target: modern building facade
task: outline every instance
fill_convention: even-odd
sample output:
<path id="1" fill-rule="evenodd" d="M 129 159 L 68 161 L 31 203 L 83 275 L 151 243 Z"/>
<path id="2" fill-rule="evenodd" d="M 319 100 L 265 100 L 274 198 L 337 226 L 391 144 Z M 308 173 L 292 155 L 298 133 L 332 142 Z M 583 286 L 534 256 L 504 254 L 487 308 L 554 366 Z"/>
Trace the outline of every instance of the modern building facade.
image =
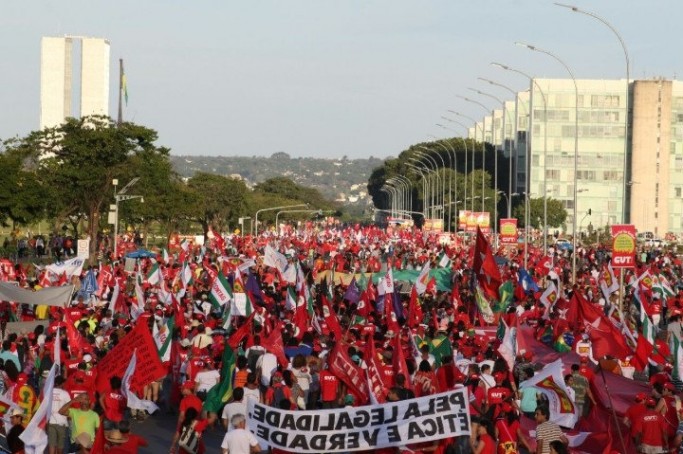
<path id="1" fill-rule="evenodd" d="M 683 233 L 683 82 L 661 80 L 634 81 L 627 85 L 626 80 L 576 80 L 577 99 L 572 79 L 533 79 L 529 92 L 519 94 L 517 113 L 517 144 L 513 148 L 516 180 L 514 186 L 517 193 L 529 192 L 532 198 L 547 196 L 562 201 L 567 210 L 567 232 L 572 233 L 574 206 L 574 183 L 577 190 L 577 228 L 585 230 L 589 223 L 594 227 L 632 222 L 639 231 L 651 231 L 660 236 L 668 232 Z M 508 132 L 484 135 L 493 138 L 497 147 L 503 147 L 501 137 L 511 137 Z M 578 142 L 577 174 L 574 171 L 574 156 L 575 138 Z M 625 140 L 625 120 L 630 111 L 629 140 Z M 475 134 L 471 127 L 469 137 L 481 140 L 481 133 Z M 574 134 L 578 123 L 578 137 Z"/>
<path id="2" fill-rule="evenodd" d="M 99 38 L 67 37 L 43 37 L 41 43 L 41 103 L 40 128 L 42 129 L 59 125 L 68 117 L 109 114 L 110 52 L 110 45 L 107 40 Z M 77 81 L 74 75 L 74 67 L 80 63 L 80 76 Z M 78 59 L 75 50 L 80 43 L 80 59 Z M 81 84 L 77 87 L 73 87 L 77 82 Z"/>

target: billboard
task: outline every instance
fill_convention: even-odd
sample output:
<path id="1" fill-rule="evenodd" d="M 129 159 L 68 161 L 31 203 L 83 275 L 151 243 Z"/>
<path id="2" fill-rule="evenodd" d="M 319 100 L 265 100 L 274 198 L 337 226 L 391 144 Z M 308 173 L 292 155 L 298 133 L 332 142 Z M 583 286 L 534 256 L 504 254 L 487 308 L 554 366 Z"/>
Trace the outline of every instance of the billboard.
<path id="1" fill-rule="evenodd" d="M 424 223 L 423 230 L 437 232 L 444 232 L 444 224 L 443 219 L 433 218 L 427 218 Z"/>
<path id="2" fill-rule="evenodd" d="M 467 211 L 466 223 L 465 227 L 465 231 L 470 232 L 476 232 L 477 227 L 479 227 L 483 233 L 491 233 L 490 212 L 481 212 Z"/>
<path id="3" fill-rule="evenodd" d="M 466 230 L 469 216 L 470 216 L 471 211 L 469 210 L 459 210 L 458 219 L 458 229 L 463 231 Z"/>
<path id="4" fill-rule="evenodd" d="M 634 225 L 614 225 L 610 227 L 613 239 L 612 244 L 612 261 L 611 263 L 613 268 L 635 268 L 636 237 L 636 230 Z"/>
<path id="5" fill-rule="evenodd" d="M 518 220 L 515 218 L 505 218 L 500 220 L 500 227 L 499 231 L 500 235 L 500 243 L 508 245 L 515 245 L 518 243 L 518 239 L 517 224 Z"/>

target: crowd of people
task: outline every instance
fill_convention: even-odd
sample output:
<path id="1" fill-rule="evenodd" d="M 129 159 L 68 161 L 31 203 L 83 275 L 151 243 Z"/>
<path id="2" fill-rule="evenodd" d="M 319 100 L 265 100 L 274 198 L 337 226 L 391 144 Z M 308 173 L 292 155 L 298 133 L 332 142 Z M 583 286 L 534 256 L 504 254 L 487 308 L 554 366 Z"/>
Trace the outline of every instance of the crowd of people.
<path id="1" fill-rule="evenodd" d="M 224 453 L 286 451 L 260 444 L 245 425 L 249 400 L 286 410 L 317 411 L 418 398 L 458 388 L 468 389 L 471 435 L 376 449 L 371 452 L 498 453 L 567 453 L 578 446 L 572 428 L 554 423 L 549 400 L 539 387 L 524 385 L 544 368 L 538 350 L 555 352 L 564 362 L 563 391 L 575 409 L 577 427 L 586 429 L 595 418 L 617 409 L 619 421 L 609 426 L 609 437 L 582 452 L 680 452 L 683 433 L 677 353 L 680 341 L 683 304 L 683 269 L 678 257 L 668 250 L 647 250 L 638 255 L 638 268 L 625 271 L 626 291 L 608 289 L 610 254 L 608 246 L 582 247 L 577 251 L 576 282 L 572 282 L 571 252 L 529 248 L 527 257 L 515 246 L 492 251 L 497 258 L 499 298 L 483 297 L 478 285 L 482 269 L 475 258 L 480 246 L 457 237 L 411 229 L 309 224 L 286 235 L 212 235 L 204 245 L 185 243 L 138 260 L 134 269 L 126 269 L 122 254 L 68 278 L 76 288 L 69 307 L 34 307 L 3 301 L 0 310 L 6 320 L 46 321 L 30 333 L 7 333 L 0 354 L 0 387 L 5 400 L 14 404 L 4 417 L 10 452 L 23 452 L 21 433 L 34 416 L 53 363 L 61 363 L 52 388 L 52 411 L 45 429 L 51 454 L 66 452 L 137 452 L 147 441 L 131 432 L 131 420 L 151 417 L 142 409 L 128 409 L 128 398 L 120 376 L 111 377 L 107 392 L 96 392 L 97 364 L 139 323 L 145 323 L 157 341 L 168 374 L 130 392 L 167 410 L 178 409 L 178 420 L 169 451 L 192 454 L 206 452 L 202 433 L 210 427 L 226 429 L 221 448 Z M 330 366 L 330 356 L 341 351 L 361 370 L 376 367 L 382 380 L 364 395 Z M 600 397 L 604 373 L 648 387 L 632 397 L 624 412 Z M 15 266 L 14 277 L 20 286 L 36 290 L 59 283 L 60 278 L 44 269 Z M 533 342 L 506 355 L 498 327 L 530 333 Z M 600 314 L 617 330 L 603 333 L 577 316 L 577 305 Z M 601 347 L 599 337 L 618 332 L 626 354 L 620 356 Z M 217 301 L 212 291 L 218 279 L 228 283 L 232 296 L 229 301 Z M 387 283 L 390 272 L 408 271 L 412 281 Z M 213 391 L 226 385 L 228 399 L 216 406 Z M 165 336 L 171 339 L 172 354 L 163 358 L 161 345 Z M 84 285 L 87 273 L 92 271 L 98 283 L 95 290 Z M 272 348 L 275 337 L 285 356 Z M 224 362 L 234 356 L 234 370 Z M 501 291 L 510 282 L 511 295 Z"/>

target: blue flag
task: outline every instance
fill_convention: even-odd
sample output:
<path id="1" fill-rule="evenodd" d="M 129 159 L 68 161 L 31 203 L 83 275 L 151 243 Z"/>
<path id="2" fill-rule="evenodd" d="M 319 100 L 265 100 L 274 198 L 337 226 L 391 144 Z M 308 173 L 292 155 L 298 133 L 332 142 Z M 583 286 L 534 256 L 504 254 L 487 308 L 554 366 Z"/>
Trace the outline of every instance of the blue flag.
<path id="1" fill-rule="evenodd" d="M 519 279 L 519 285 L 521 285 L 525 292 L 529 293 L 530 292 L 537 292 L 540 290 L 537 284 L 529 274 L 524 268 L 520 268 L 518 273 Z"/>

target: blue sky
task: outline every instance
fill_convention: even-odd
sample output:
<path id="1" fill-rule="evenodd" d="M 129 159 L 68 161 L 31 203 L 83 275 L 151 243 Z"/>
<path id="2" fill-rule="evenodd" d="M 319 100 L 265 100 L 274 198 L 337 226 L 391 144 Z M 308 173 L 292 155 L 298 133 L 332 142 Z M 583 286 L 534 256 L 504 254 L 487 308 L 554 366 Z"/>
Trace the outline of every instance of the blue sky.
<path id="1" fill-rule="evenodd" d="M 82 35 L 107 38 L 111 41 L 112 85 L 118 80 L 117 59 L 124 58 L 130 96 L 124 117 L 159 131 L 159 144 L 170 147 L 175 155 L 268 156 L 281 150 L 295 157 L 393 157 L 414 143 L 427 140 L 429 135 L 444 136 L 447 132 L 435 126 L 449 108 L 479 118 L 483 109 L 458 99 L 455 95 L 471 96 L 470 86 L 508 100 L 508 93 L 476 80 L 485 77 L 521 91 L 529 85 L 523 78 L 490 66 L 490 62 L 499 61 L 538 77 L 566 77 L 564 69 L 548 57 L 513 45 L 520 40 L 551 51 L 565 60 L 579 78 L 622 78 L 626 75 L 623 54 L 615 36 L 600 22 L 540 0 L 257 0 L 241 1 L 119 0 L 111 2 L 89 0 L 0 2 L 0 51 L 4 78 L 0 88 L 0 139 L 23 134 L 39 127 L 39 82 L 40 40 L 41 36 Z M 675 78 L 683 73 L 680 31 L 683 3 L 679 0 L 581 0 L 572 4 L 606 18 L 622 35 L 630 53 L 632 78 Z M 110 111 L 115 116 L 117 95 L 113 86 Z M 488 106 L 491 99 L 473 96 Z"/>

